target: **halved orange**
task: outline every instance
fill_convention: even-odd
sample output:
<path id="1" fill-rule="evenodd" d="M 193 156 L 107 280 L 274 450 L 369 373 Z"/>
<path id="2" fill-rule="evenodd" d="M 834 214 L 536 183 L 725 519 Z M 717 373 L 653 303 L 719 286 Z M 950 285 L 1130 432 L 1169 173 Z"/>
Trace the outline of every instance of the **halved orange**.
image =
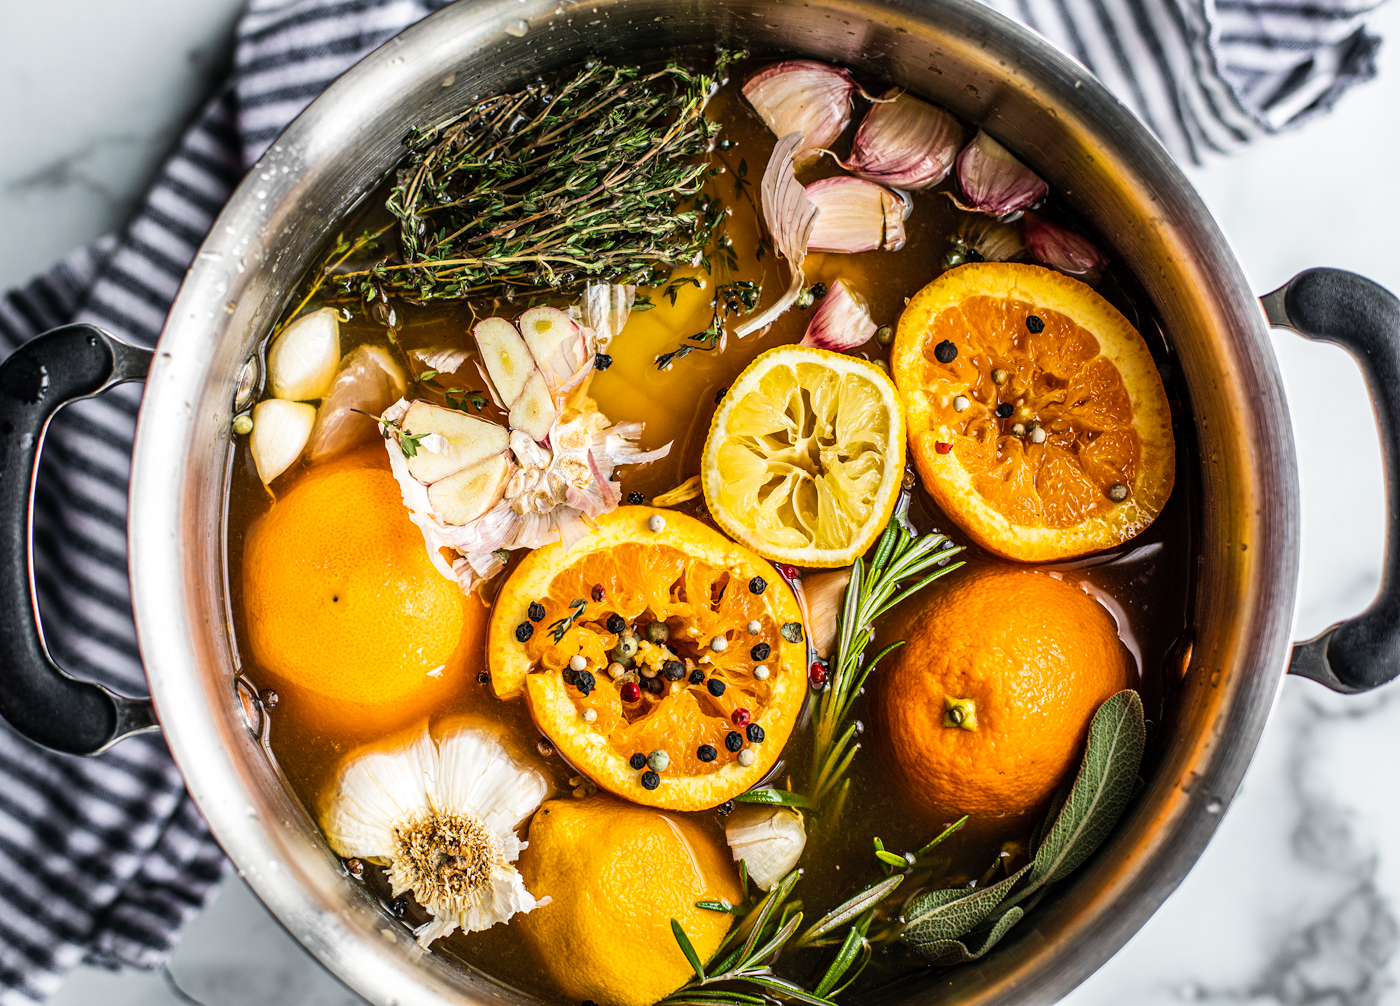
<path id="1" fill-rule="evenodd" d="M 1089 286 L 1051 270 L 1019 263 L 977 263 L 950 270 L 915 294 L 900 317 L 891 368 L 903 400 L 911 450 L 924 485 L 945 513 L 974 541 L 995 554 L 1021 561 L 1051 561 L 1116 546 L 1140 533 L 1157 517 L 1172 491 L 1176 452 L 1165 391 L 1148 348 L 1128 321 Z"/>
<path id="2" fill-rule="evenodd" d="M 699 521 L 673 511 L 624 506 L 596 520 L 597 530 L 568 550 L 558 543 L 532 551 L 507 579 L 498 596 L 487 636 L 493 689 L 504 699 L 523 693 L 537 725 L 571 764 L 602 788 L 634 802 L 665 809 L 691 811 L 713 807 L 751 787 L 773 767 L 792 730 L 806 693 L 806 643 L 796 596 L 769 563 Z M 640 638 L 636 653 L 621 661 L 615 649 L 628 633 Z"/>

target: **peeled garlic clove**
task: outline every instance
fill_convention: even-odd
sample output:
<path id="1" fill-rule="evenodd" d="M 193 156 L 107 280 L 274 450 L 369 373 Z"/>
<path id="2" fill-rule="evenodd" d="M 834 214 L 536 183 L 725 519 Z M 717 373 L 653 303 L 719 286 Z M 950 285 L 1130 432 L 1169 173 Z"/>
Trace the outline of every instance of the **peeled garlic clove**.
<path id="1" fill-rule="evenodd" d="M 481 517 L 501 500 L 513 467 L 506 455 L 502 454 L 487 459 L 432 484 L 428 489 L 428 498 L 434 513 L 441 521 L 449 525 L 464 526 Z"/>
<path id="2" fill-rule="evenodd" d="M 252 410 L 253 429 L 249 437 L 249 445 L 260 479 L 268 485 L 297 460 L 306 446 L 315 422 L 317 411 L 315 406 L 273 397 L 258 403 Z"/>
<path id="3" fill-rule="evenodd" d="M 800 582 L 806 606 L 805 614 L 809 639 L 819 656 L 826 658 L 830 656 L 836 644 L 845 592 L 851 576 L 850 567 L 803 577 Z"/>
<path id="4" fill-rule="evenodd" d="M 341 359 L 338 312 L 332 308 L 324 308 L 296 320 L 286 327 L 273 342 L 267 353 L 267 368 L 270 391 L 274 397 L 291 401 L 308 401 L 322 398 L 328 391 L 335 377 Z"/>
<path id="5" fill-rule="evenodd" d="M 784 137 L 795 131 L 803 133 L 803 140 L 794 154 L 798 165 L 817 156 L 817 150 L 828 146 L 838 138 L 850 122 L 852 97 L 861 90 L 848 72 L 841 68 L 809 60 L 789 60 L 768 67 L 755 73 L 744 86 L 743 94 L 776 136 Z"/>
<path id="6" fill-rule="evenodd" d="M 558 413 L 546 379 L 537 371 L 528 377 L 520 395 L 511 405 L 508 421 L 512 429 L 523 431 L 534 440 L 543 441 L 548 435 Z"/>
<path id="7" fill-rule="evenodd" d="M 315 463 L 370 439 L 378 433 L 377 424 L 369 417 L 379 414 L 405 394 L 407 385 L 403 369 L 387 350 L 375 345 L 361 345 L 345 357 L 336 376 L 320 407 L 308 448 L 308 458 Z"/>
<path id="8" fill-rule="evenodd" d="M 537 307 L 526 310 L 518 320 L 517 325 L 538 369 L 542 373 L 551 393 L 558 394 L 577 384 L 585 374 L 584 365 L 593 362 L 588 358 L 583 328 L 566 313 L 551 307 Z"/>
<path id="9" fill-rule="evenodd" d="M 509 432 L 501 425 L 423 400 L 412 402 L 404 414 L 400 426 L 404 433 L 425 438 L 435 433 L 445 439 L 447 448 L 435 451 L 430 448 L 437 443 L 426 446 L 420 440 L 420 448 L 414 456 L 407 459 L 408 472 L 421 483 L 430 484 L 504 451 L 509 444 Z"/>
<path id="10" fill-rule="evenodd" d="M 1000 216 L 1023 210 L 1042 199 L 1050 187 L 986 133 L 979 130 L 975 138 L 958 156 L 956 164 L 958 185 L 965 199 L 965 208 Z"/>
<path id="11" fill-rule="evenodd" d="M 742 337 L 766 327 L 790 308 L 797 299 L 805 283 L 803 268 L 810 237 L 819 211 L 795 175 L 794 154 L 804 140 L 801 131 L 794 131 L 779 140 L 771 154 L 760 185 L 761 202 L 765 224 L 780 256 L 787 260 L 791 274 L 789 286 L 776 302 L 758 314 L 750 317 L 735 328 L 735 336 Z"/>
<path id="12" fill-rule="evenodd" d="M 745 861 L 748 876 L 763 890 L 769 890 L 796 866 L 805 847 L 806 835 L 802 814 L 793 808 L 743 804 L 738 806 L 730 815 L 726 824 L 726 836 L 734 862 Z"/>
<path id="13" fill-rule="evenodd" d="M 841 352 L 863 344 L 874 336 L 878 326 L 872 321 L 867 300 L 842 278 L 833 283 L 811 320 L 801 345 Z"/>
<path id="14" fill-rule="evenodd" d="M 898 251 L 905 243 L 904 219 L 908 217 L 912 203 L 904 197 L 889 189 L 866 180 L 847 176 L 839 176 L 820 180 L 805 187 L 806 195 L 819 211 L 808 240 L 808 253 L 856 253 L 881 249 Z"/>
<path id="15" fill-rule="evenodd" d="M 871 106 L 853 139 L 851 156 L 841 164 L 849 171 L 863 178 L 903 190 L 922 190 L 936 185 L 944 179 L 952 168 L 964 135 L 962 125 L 948 112 L 900 92 L 892 92 L 882 101 Z"/>
<path id="16" fill-rule="evenodd" d="M 514 325 L 503 318 L 491 317 L 477 323 L 473 331 L 484 366 L 499 403 L 507 407 L 518 398 L 527 380 L 535 370 L 535 361 L 526 343 Z"/>
<path id="17" fill-rule="evenodd" d="M 1099 278 L 1109 261 L 1098 248 L 1085 238 L 1045 219 L 1037 214 L 1026 214 L 1024 226 L 1024 238 L 1026 247 L 1037 261 L 1066 274 L 1091 280 Z"/>

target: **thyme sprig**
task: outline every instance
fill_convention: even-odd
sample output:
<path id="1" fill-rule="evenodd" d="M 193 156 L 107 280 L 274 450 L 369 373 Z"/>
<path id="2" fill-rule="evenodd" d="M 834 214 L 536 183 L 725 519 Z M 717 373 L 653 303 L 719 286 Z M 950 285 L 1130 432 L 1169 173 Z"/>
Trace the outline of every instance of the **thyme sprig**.
<path id="1" fill-rule="evenodd" d="M 674 63 L 654 72 L 596 62 L 565 83 L 542 82 L 513 93 L 493 96 L 407 138 L 408 159 L 386 204 L 398 221 L 399 258 L 337 276 L 346 293 L 358 287 L 361 296 L 397 294 L 424 301 L 490 294 L 574 293 L 592 278 L 650 286 L 663 281 L 673 267 L 695 263 L 711 244 L 719 216 L 703 212 L 693 203 L 716 170 L 708 155 L 717 127 L 703 115 L 716 81 L 734 54 L 721 53 L 712 72 L 699 74 Z"/>
<path id="2" fill-rule="evenodd" d="M 580 598 L 575 598 L 570 603 L 571 613 L 550 623 L 548 629 L 554 642 L 559 643 L 567 632 L 582 615 L 586 607 L 586 602 Z"/>
<path id="3" fill-rule="evenodd" d="M 843 807 L 850 780 L 843 777 L 860 745 L 855 742 L 858 726 L 847 722 L 853 704 L 870 674 L 884 657 L 903 644 L 903 640 L 891 643 L 867 661 L 863 655 L 875 636 L 874 623 L 878 618 L 932 582 L 964 565 L 946 561 L 963 550 L 937 531 L 919 535 L 904 524 L 902 512 L 898 512 L 885 529 L 869 562 L 856 559 L 844 597 L 837 645 L 831 661 L 828 686 L 820 698 L 815 718 L 813 771 L 810 798 L 819 809 L 832 797 L 837 796 L 836 813 Z"/>

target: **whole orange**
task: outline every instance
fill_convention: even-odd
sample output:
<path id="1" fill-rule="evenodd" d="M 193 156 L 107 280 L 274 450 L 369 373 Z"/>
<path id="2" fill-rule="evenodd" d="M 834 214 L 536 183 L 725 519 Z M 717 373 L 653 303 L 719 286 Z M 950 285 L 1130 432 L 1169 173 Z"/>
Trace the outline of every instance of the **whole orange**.
<path id="1" fill-rule="evenodd" d="M 248 529 L 242 563 L 243 606 L 248 640 L 256 664 L 288 681 L 325 697 L 353 704 L 390 707 L 439 688 L 455 677 L 466 651 L 469 626 L 467 601 L 457 585 L 436 570 L 427 555 L 423 537 L 409 519 L 395 477 L 382 465 L 383 449 L 309 469 Z"/>
<path id="2" fill-rule="evenodd" d="M 1042 805 L 1076 763 L 1090 720 L 1100 704 L 1129 684 L 1129 658 L 1108 612 L 1085 592 L 1046 572 L 1018 567 L 969 567 L 935 586 L 900 613 L 896 638 L 906 639 L 884 673 L 878 673 L 877 711 L 891 768 L 912 799 L 931 813 L 964 813 L 980 819 L 1021 815 Z"/>

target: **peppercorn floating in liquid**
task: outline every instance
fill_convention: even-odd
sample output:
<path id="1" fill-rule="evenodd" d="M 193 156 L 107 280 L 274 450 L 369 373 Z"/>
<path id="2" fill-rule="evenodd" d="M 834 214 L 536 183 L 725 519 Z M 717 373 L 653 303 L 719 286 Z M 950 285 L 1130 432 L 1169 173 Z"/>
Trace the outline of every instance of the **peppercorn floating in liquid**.
<path id="1" fill-rule="evenodd" d="M 659 370 L 655 361 L 710 325 L 712 280 L 680 290 L 673 304 L 653 291 L 654 309 L 633 314 L 624 330 L 596 360 L 589 392 L 612 422 L 644 422 L 643 450 L 673 444 L 666 458 L 619 470 L 625 504 L 642 506 L 696 474 L 711 415 L 739 373 L 768 347 L 799 342 L 822 296 L 842 279 L 867 298 L 877 334 L 851 355 L 884 362 L 903 302 L 940 272 L 963 216 L 944 195 L 950 181 L 914 195 L 901 251 L 809 255 L 804 266 L 813 304 L 781 316 L 768 330 L 741 340 L 730 335 L 723 350 L 695 351 Z M 541 735 L 523 701 L 495 698 L 483 640 L 494 587 L 464 599 L 463 672 L 423 703 L 356 705 L 310 690 L 258 663 L 248 646 L 240 569 L 247 530 L 272 504 L 250 460 L 246 437 L 234 441 L 226 520 L 234 637 L 244 677 L 256 692 L 279 698 L 265 703 L 269 747 L 290 787 L 314 817 L 322 805 L 337 765 L 350 751 L 420 722 L 464 715 L 496 729 L 513 756 L 542 773 L 557 798 L 588 797 L 592 786 Z M 1154 525 L 1116 552 L 1052 566 L 1066 582 L 1082 584 L 1110 610 L 1136 665 L 1148 719 L 1167 722 L 1178 669 L 1171 665 L 1186 630 L 1196 468 L 1185 394 L 1168 370 L 1166 386 L 1178 414 L 1177 490 Z M 853 785 L 838 828 L 819 828 L 810 820 L 798 896 L 812 920 L 855 893 L 878 871 L 871 839 L 891 850 L 918 850 L 951 821 L 916 814 L 888 780 L 875 738 L 867 734 L 847 773 Z M 730 215 L 728 233 L 741 268 L 735 277 L 764 283 L 770 301 L 786 282 L 786 266 L 775 263 L 770 247 L 760 258 L 756 187 L 775 139 L 737 94 L 755 62 L 736 65 L 709 108 L 725 139 L 714 155 L 728 168 L 713 188 Z M 616 688 L 623 704 L 675 687 L 695 687 L 719 698 L 726 683 L 675 660 L 618 684 L 641 646 L 668 647 L 666 623 L 630 624 L 615 614 L 605 627 L 619 639 L 605 666 L 569 665 L 565 681 L 584 696 L 599 688 Z M 942 886 L 988 882 L 1024 864 L 1030 822 L 972 821 L 939 847 L 947 866 Z M 508 923 L 478 933 L 454 933 L 431 947 L 527 993 L 564 1001 Z M 448 346 L 472 349 L 472 321 L 495 314 L 510 318 L 527 306 L 502 301 L 413 303 L 393 300 L 394 335 L 403 349 Z M 628 761 L 643 789 L 656 790 L 675 758 L 690 754 L 707 764 L 724 758 L 751 765 L 754 745 L 767 742 L 764 728 L 739 707 L 720 743 L 682 750 L 636 751 Z M 1135 324 L 1159 358 L 1168 358 L 1158 325 L 1136 280 L 1116 261 L 1094 286 Z M 845 1000 L 925 965 L 897 941 L 879 950 Z M 347 868 L 407 924 L 420 925 L 430 918 L 409 896 L 393 898 L 382 868 L 355 859 Z M 366 344 L 394 353 L 384 319 L 353 305 L 341 326 L 342 354 Z M 812 737 L 799 725 L 769 786 L 802 792 L 806 787 Z M 808 950 L 786 953 L 777 964 L 778 974 L 806 983 L 830 953 Z M 919 531 L 938 528 L 962 543 L 957 531 L 916 487 L 909 517 Z M 722 843 L 730 800 L 718 808 L 686 815 Z M 546 609 L 537 602 L 513 632 L 522 644 L 545 628 Z M 762 642 L 737 647 L 753 659 L 753 678 L 765 681 L 773 648 Z M 382 224 L 384 190 L 344 232 Z M 819 659 L 807 668 L 810 702 L 828 682 L 829 668 Z M 273 484 L 278 495 L 312 465 L 303 457 Z M 678 505 L 674 511 L 711 523 L 702 497 Z M 802 181 L 840 173 L 825 157 L 803 171 Z M 802 623 L 785 623 L 779 631 L 790 642 L 806 640 Z M 756 575 L 741 587 L 761 596 L 775 580 Z M 861 696 L 850 718 L 862 731 L 871 714 Z M 1041 214 L 1068 219 L 1053 190 Z M 937 360 L 950 363 L 958 349 L 947 341 L 933 349 Z M 735 643 L 718 635 L 704 644 L 718 655 Z M 834 147 L 846 149 L 861 111 Z M 973 548 L 966 557 L 975 562 L 998 562 Z M 648 526 L 659 532 L 667 521 L 657 514 Z M 1033 315 L 1026 320 L 1032 333 L 1044 323 Z M 877 648 L 892 641 L 877 631 Z M 589 596 L 602 602 L 601 584 Z"/>

